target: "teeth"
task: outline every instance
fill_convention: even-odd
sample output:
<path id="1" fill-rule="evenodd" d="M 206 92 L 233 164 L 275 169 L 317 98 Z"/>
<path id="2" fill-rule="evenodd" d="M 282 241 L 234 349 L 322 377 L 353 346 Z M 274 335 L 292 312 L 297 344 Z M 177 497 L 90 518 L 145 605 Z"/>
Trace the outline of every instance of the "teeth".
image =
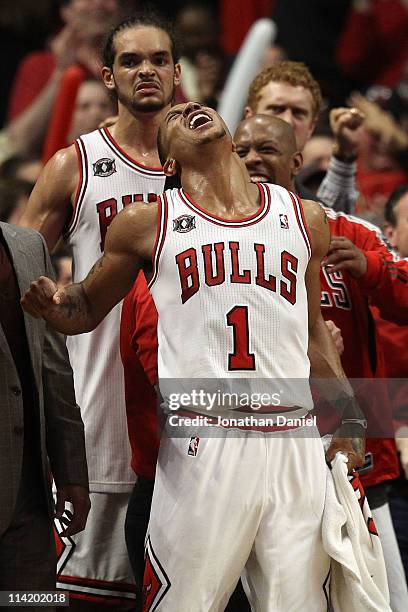
<path id="1" fill-rule="evenodd" d="M 198 113 L 200 114 L 195 115 L 189 124 L 189 129 L 194 129 L 195 124 L 198 119 L 203 118 L 209 121 L 213 121 L 212 120 L 208 115 L 203 113 Z"/>

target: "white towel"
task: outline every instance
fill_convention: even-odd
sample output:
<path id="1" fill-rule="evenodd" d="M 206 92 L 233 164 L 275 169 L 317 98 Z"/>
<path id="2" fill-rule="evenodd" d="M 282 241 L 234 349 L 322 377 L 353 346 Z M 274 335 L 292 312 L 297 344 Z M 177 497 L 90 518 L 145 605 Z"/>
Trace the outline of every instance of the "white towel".
<path id="1" fill-rule="evenodd" d="M 358 476 L 349 479 L 347 472 L 347 456 L 338 452 L 332 463 L 332 471 L 328 467 L 325 505 L 322 526 L 323 546 L 332 560 L 331 565 L 330 591 L 331 603 L 334 612 L 391 612 L 385 565 L 381 545 L 367 501 Z"/>

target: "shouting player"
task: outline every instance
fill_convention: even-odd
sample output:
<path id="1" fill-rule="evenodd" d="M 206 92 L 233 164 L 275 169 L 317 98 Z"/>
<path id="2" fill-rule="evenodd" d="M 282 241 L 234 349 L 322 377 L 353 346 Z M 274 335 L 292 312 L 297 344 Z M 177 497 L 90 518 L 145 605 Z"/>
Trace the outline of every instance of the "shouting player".
<path id="1" fill-rule="evenodd" d="M 31 315 L 45 318 L 52 326 L 69 335 L 93 330 L 129 290 L 140 269 L 154 260 L 150 286 L 159 316 L 159 385 L 169 379 L 224 379 L 227 385 L 235 378 L 255 389 L 258 379 L 286 381 L 297 377 L 302 391 L 296 404 L 264 407 L 274 421 L 279 416 L 289 423 L 278 432 L 273 424 L 268 431 L 214 426 L 183 429 L 181 412 L 169 416 L 173 434 L 163 438 L 160 449 L 148 536 L 145 578 L 145 609 L 173 611 L 223 609 L 245 566 L 250 599 L 259 610 L 286 609 L 327 610 L 323 585 L 329 572 L 329 560 L 321 542 L 321 525 L 325 494 L 326 464 L 319 433 L 311 426 L 299 427 L 290 424 L 293 415 L 305 421 L 312 404 L 308 381 L 309 375 L 308 344 L 319 346 L 319 376 L 332 378 L 331 389 L 337 389 L 343 412 L 342 424 L 325 457 L 330 461 L 338 451 L 347 452 L 350 470 L 364 461 L 363 417 L 348 387 L 329 334 L 320 313 L 320 264 L 329 246 L 329 232 L 325 214 L 317 203 L 306 201 L 303 205 L 280 187 L 253 184 L 235 152 L 229 132 L 217 112 L 193 102 L 173 107 L 166 115 L 159 129 L 159 147 L 166 175 L 180 174 L 183 189 L 167 191 L 157 204 L 128 207 L 112 222 L 106 237 L 105 250 L 84 281 L 60 290 L 49 278 L 39 279 L 21 301 Z M 185 409 L 198 416 L 192 398 Z M 220 402 L 210 416 L 217 417 Z M 243 406 L 242 415 L 252 406 Z"/>

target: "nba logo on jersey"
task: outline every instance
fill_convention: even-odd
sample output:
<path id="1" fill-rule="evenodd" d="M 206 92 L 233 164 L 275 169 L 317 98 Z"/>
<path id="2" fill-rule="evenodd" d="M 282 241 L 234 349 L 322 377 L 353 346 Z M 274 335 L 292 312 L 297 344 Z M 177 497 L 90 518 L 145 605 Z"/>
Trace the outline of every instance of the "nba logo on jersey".
<path id="1" fill-rule="evenodd" d="M 93 168 L 94 176 L 107 177 L 111 175 L 116 172 L 116 167 L 115 160 L 107 158 L 103 158 L 93 163 Z"/>
<path id="2" fill-rule="evenodd" d="M 279 215 L 280 221 L 280 225 L 281 229 L 289 229 L 289 225 L 288 218 L 286 214 L 281 214 Z"/>
<path id="3" fill-rule="evenodd" d="M 200 440 L 199 437 L 191 437 L 190 440 L 188 450 L 188 455 L 196 457 L 195 456 L 197 455 L 199 443 Z"/>
<path id="4" fill-rule="evenodd" d="M 180 233 L 187 233 L 196 228 L 195 221 L 195 216 L 187 215 L 182 215 L 173 220 L 173 231 L 176 231 Z"/>

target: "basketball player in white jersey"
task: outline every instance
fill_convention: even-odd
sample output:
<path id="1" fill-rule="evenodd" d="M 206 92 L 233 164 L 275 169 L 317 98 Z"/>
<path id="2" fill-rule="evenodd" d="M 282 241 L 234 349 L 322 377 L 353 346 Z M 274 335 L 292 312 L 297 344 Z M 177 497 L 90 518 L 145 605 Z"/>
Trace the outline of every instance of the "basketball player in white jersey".
<path id="1" fill-rule="evenodd" d="M 167 190 L 154 206 L 127 207 L 110 225 L 103 254 L 83 282 L 59 290 L 53 281 L 41 276 L 22 299 L 23 308 L 68 335 L 93 330 L 128 291 L 140 269 L 154 260 L 150 284 L 159 315 L 159 385 L 170 379 L 236 379 L 255 388 L 258 379 L 299 379 L 305 392 L 294 405 L 278 406 L 278 414 L 287 421 L 289 415 L 305 416 L 312 406 L 309 389 L 303 383 L 309 378 L 308 344 L 317 344 L 319 357 L 314 374 L 331 378 L 331 391 L 339 389 L 343 395 L 343 424 L 325 456 L 330 461 L 338 450 L 347 453 L 350 470 L 364 461 L 361 414 L 347 385 L 336 352 L 320 313 L 320 263 L 329 246 L 329 229 L 320 205 L 298 199 L 280 186 L 252 184 L 222 120 L 215 111 L 195 103 L 174 106 L 162 121 L 158 137 L 166 174 L 180 173 L 182 189 Z M 327 610 L 325 591 L 330 562 L 323 549 L 320 535 L 325 492 L 326 464 L 320 437 L 314 428 L 271 427 L 271 431 L 215 425 L 184 427 L 182 412 L 168 416 L 173 435 L 163 438 L 159 456 L 147 545 L 144 609 L 171 612 L 203 612 L 223 610 L 244 568 L 249 597 L 254 611 Z M 184 405 L 195 416 L 199 413 L 192 396 Z M 276 418 L 276 410 L 270 405 L 265 408 Z M 209 415 L 216 418 L 220 404 Z"/>
<path id="2" fill-rule="evenodd" d="M 44 169 L 36 185 L 20 224 L 38 229 L 44 236 L 49 248 L 53 248 L 63 232 L 72 249 L 74 281 L 81 280 L 103 252 L 107 228 L 117 213 L 133 202 L 152 202 L 163 191 L 165 179 L 157 153 L 157 134 L 160 121 L 170 107 L 180 73 L 173 36 L 167 24 L 151 16 L 138 16 L 119 24 L 110 34 L 105 45 L 102 75 L 106 86 L 118 98 L 118 120 L 111 128 L 98 130 L 79 138 L 73 145 L 56 153 Z M 59 586 L 83 597 L 108 605 L 116 602 L 115 610 L 134 606 L 134 581 L 128 559 L 123 532 L 127 505 L 135 478 L 130 466 L 130 453 L 126 420 L 123 373 L 119 352 L 120 305 L 117 305 L 93 333 L 67 339 L 74 374 L 76 394 L 85 426 L 92 507 L 86 532 L 72 539 L 74 543 L 64 567 L 60 567 Z"/>

